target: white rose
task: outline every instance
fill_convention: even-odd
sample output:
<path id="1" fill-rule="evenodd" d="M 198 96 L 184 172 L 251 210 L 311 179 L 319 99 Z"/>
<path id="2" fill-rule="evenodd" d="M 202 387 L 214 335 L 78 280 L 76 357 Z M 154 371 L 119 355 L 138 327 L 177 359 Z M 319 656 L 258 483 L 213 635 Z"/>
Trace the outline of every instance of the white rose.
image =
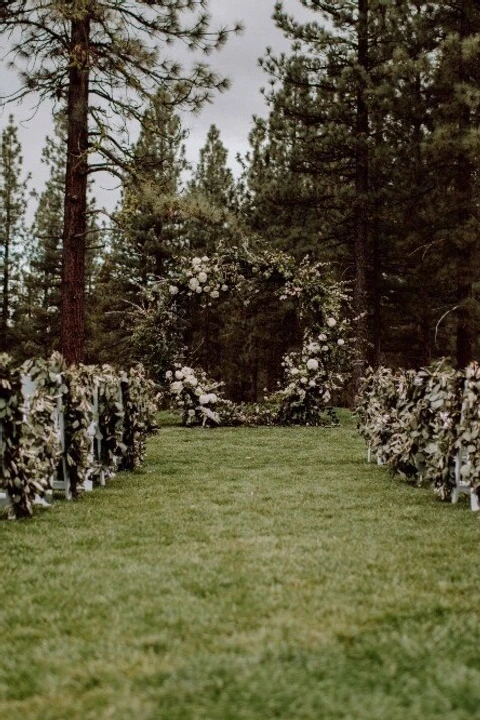
<path id="1" fill-rule="evenodd" d="M 178 294 L 179 290 L 179 288 L 178 287 L 174 285 L 170 285 L 169 288 L 169 292 L 172 296 Z"/>
<path id="2" fill-rule="evenodd" d="M 198 273 L 197 277 L 200 283 L 204 283 L 207 281 L 208 277 L 206 272 L 202 271 L 203 272 Z"/>
<path id="3" fill-rule="evenodd" d="M 173 375 L 172 370 L 171 372 L 170 370 L 165 373 L 165 378 L 168 380 L 172 379 Z"/>
<path id="4" fill-rule="evenodd" d="M 299 370 L 298 368 L 292 368 L 291 371 L 291 375 L 298 375 L 300 371 Z"/>
<path id="5" fill-rule="evenodd" d="M 339 346 L 343 346 L 345 343 L 345 341 L 341 338 L 339 339 L 338 339 L 337 343 Z"/>
<path id="6" fill-rule="evenodd" d="M 189 287 L 191 290 L 195 290 L 198 288 L 199 284 L 199 282 L 197 278 L 194 277 L 189 280 Z"/>
<path id="7" fill-rule="evenodd" d="M 329 317 L 327 320 L 327 325 L 332 328 L 337 324 L 337 322 L 334 317 Z"/>
<path id="8" fill-rule="evenodd" d="M 202 259 L 198 257 L 194 257 L 192 260 L 192 264 L 193 266 L 197 266 L 201 264 L 202 260 Z"/>
<path id="9" fill-rule="evenodd" d="M 197 288 L 196 286 L 195 292 L 198 294 L 202 293 L 202 288 L 203 287 L 199 286 Z"/>
<path id="10" fill-rule="evenodd" d="M 306 377 L 301 377 L 300 382 L 303 384 L 307 384 L 308 381 Z"/>
<path id="11" fill-rule="evenodd" d="M 217 397 L 215 393 L 211 393 L 207 396 L 208 398 L 210 403 L 214 404 L 215 403 L 216 403 L 218 398 Z"/>
<path id="12" fill-rule="evenodd" d="M 225 292 L 226 291 L 228 290 L 228 285 L 224 284 L 221 286 L 221 290 Z"/>
<path id="13" fill-rule="evenodd" d="M 315 387 L 316 385 L 315 379 L 314 381 L 313 379 L 309 381 L 308 385 L 311 387 Z"/>
<path id="14" fill-rule="evenodd" d="M 180 370 L 176 370 L 175 373 L 175 378 L 178 380 L 182 380 L 184 376 L 183 372 Z"/>
<path id="15" fill-rule="evenodd" d="M 314 342 L 312 343 L 310 343 L 307 347 L 308 352 L 311 353 L 315 353 L 319 352 L 320 348 L 319 344 Z"/>
<path id="16" fill-rule="evenodd" d="M 204 256 L 200 259 L 204 262 L 208 262 L 209 261 L 209 257 L 208 256 Z"/>
<path id="17" fill-rule="evenodd" d="M 210 294 L 211 297 L 215 299 L 219 297 L 219 292 L 217 290 L 213 290 Z"/>
<path id="18" fill-rule="evenodd" d="M 317 360 L 314 358 L 309 358 L 306 364 L 308 370 L 317 370 L 319 365 Z"/>
<path id="19" fill-rule="evenodd" d="M 181 393 L 183 389 L 183 385 L 182 382 L 178 381 L 177 382 L 173 382 L 170 387 L 171 392 L 177 394 Z"/>
<path id="20" fill-rule="evenodd" d="M 189 375 L 193 375 L 194 373 L 193 369 L 187 366 L 183 366 L 181 369 L 181 372 L 185 377 Z"/>
<path id="21" fill-rule="evenodd" d="M 207 394 L 203 394 L 199 396 L 199 402 L 201 405 L 205 405 L 208 404 L 209 400 L 209 395 Z"/>
<path id="22" fill-rule="evenodd" d="M 325 342 L 327 339 L 326 335 L 322 333 L 322 334 L 319 335 L 318 338 L 321 342 Z"/>
<path id="23" fill-rule="evenodd" d="M 184 383 L 189 385 L 192 387 L 196 387 L 198 383 L 198 381 L 194 375 L 189 375 L 185 377 Z"/>
<path id="24" fill-rule="evenodd" d="M 326 345 L 325 345 L 320 349 L 324 352 L 327 352 L 329 349 L 330 348 Z"/>

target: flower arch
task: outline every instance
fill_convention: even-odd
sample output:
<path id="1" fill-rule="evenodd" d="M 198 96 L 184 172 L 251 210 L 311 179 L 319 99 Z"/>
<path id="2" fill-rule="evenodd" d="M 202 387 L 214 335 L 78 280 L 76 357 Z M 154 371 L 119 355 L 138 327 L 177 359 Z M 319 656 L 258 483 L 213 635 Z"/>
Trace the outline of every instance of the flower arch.
<path id="1" fill-rule="evenodd" d="M 183 330 L 193 303 L 207 308 L 236 292 L 246 305 L 255 293 L 270 287 L 279 303 L 289 300 L 294 304 L 301 325 L 303 341 L 300 349 L 285 355 L 282 362 L 285 381 L 282 387 L 267 399 L 269 404 L 276 404 L 275 412 L 260 413 L 264 421 L 318 425 L 334 419 L 330 408 L 332 393 L 343 385 L 351 357 L 352 324 L 350 307 L 351 301 L 348 284 L 334 280 L 330 266 L 305 257 L 299 264 L 292 255 L 279 251 L 255 250 L 245 246 L 226 249 L 222 248 L 208 256 L 180 256 L 170 267 L 167 275 L 145 291 L 144 302 L 136 317 L 135 341 L 145 363 L 153 369 L 159 382 L 168 382 L 167 392 L 183 408 L 184 423 L 208 425 L 251 420 L 251 416 L 221 397 L 220 384 L 209 379 L 204 372 L 189 365 L 189 348 L 185 346 Z"/>

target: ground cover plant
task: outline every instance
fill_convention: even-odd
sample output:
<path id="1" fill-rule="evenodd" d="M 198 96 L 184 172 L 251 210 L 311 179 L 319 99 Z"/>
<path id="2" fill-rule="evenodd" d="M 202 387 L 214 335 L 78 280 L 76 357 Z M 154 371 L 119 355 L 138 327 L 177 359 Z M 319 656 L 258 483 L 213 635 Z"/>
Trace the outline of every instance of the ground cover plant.
<path id="1" fill-rule="evenodd" d="M 439 502 L 428 489 L 411 487 L 390 476 L 385 468 L 365 463 L 365 446 L 348 414 L 343 413 L 340 427 L 185 428 L 166 415 L 159 434 L 149 440 L 145 465 L 131 473 L 123 473 L 79 502 L 57 502 L 51 509 L 39 511 L 31 521 L 0 522 L 3 568 L 1 609 L 2 649 L 0 656 L 0 716 L 14 720 L 240 720 L 309 720 L 345 718 L 360 720 L 461 720 L 478 717 L 480 702 L 480 629 L 477 569 L 479 519 L 464 501 L 455 506 Z"/>

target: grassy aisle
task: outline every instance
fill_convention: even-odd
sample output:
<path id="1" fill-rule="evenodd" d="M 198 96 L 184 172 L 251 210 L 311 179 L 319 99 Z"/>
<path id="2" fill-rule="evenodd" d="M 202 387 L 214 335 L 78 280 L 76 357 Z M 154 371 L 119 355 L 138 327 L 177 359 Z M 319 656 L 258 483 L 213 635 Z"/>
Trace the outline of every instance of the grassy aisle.
<path id="1" fill-rule="evenodd" d="M 60 502 L 30 522 L 0 522 L 2 569 L 0 680 L 0 719 L 12 720 L 333 720 L 341 717 L 356 720 L 460 720 L 480 717 L 480 661 L 479 518 L 464 504 L 454 507 L 437 502 L 429 490 L 414 489 L 390 478 L 384 469 L 366 465 L 363 445 L 349 423 L 338 429 L 286 428 L 195 430 L 167 426 L 150 442 L 148 462 L 140 472 L 120 475 L 106 487 L 72 503 Z"/>

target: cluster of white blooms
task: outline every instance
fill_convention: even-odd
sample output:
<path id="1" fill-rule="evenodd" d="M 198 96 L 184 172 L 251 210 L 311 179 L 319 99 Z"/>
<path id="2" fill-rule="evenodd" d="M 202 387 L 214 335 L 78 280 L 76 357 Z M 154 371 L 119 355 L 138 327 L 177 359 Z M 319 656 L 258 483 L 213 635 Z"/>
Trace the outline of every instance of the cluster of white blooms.
<path id="1" fill-rule="evenodd" d="M 178 295 L 181 290 L 185 290 L 187 295 L 199 295 L 213 301 L 219 297 L 221 292 L 225 292 L 229 289 L 218 263 L 212 262 L 208 256 L 194 257 L 188 260 L 181 272 L 171 278 L 171 282 L 168 289 L 171 296 Z"/>
<path id="2" fill-rule="evenodd" d="M 169 392 L 174 406 L 182 410 L 184 425 L 200 424 L 204 426 L 220 424 L 220 417 L 216 409 L 219 399 L 218 394 L 212 391 L 218 388 L 218 384 L 209 380 L 204 372 L 187 366 L 177 366 L 175 370 L 166 372 L 166 378 L 169 383 Z"/>

